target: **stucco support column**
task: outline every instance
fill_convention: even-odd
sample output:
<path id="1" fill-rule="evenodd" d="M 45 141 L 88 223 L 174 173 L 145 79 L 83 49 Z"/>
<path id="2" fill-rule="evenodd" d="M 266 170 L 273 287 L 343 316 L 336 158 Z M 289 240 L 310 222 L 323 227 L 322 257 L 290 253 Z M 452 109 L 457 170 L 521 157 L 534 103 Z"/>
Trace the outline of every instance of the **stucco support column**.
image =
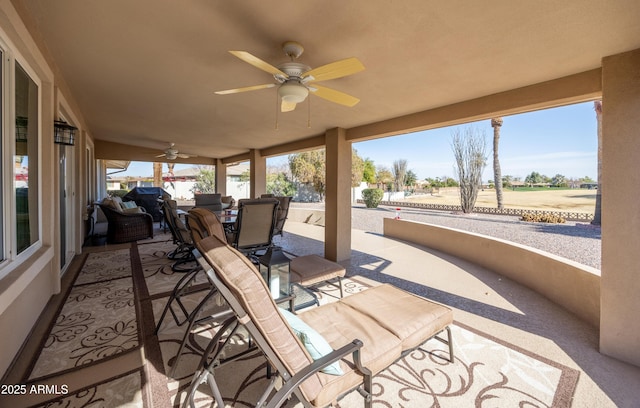
<path id="1" fill-rule="evenodd" d="M 227 185 L 226 181 L 227 177 L 227 166 L 220 159 L 216 159 L 215 164 L 215 191 L 223 196 L 226 196 L 226 189 Z"/>
<path id="2" fill-rule="evenodd" d="M 325 258 L 334 261 L 341 261 L 349 259 L 351 254 L 351 143 L 346 140 L 346 130 L 339 127 L 326 131 L 326 180 L 325 203 Z"/>
<path id="3" fill-rule="evenodd" d="M 602 118 L 603 132 L 602 161 L 602 254 L 601 279 L 600 351 L 604 354 L 640 366 L 640 320 L 637 315 L 640 309 L 640 203 L 637 197 L 640 190 L 640 174 L 637 170 L 640 157 L 640 49 L 604 58 L 602 65 L 603 114 Z"/>
<path id="4" fill-rule="evenodd" d="M 250 152 L 250 198 L 258 198 L 262 194 L 266 194 L 266 158 L 262 156 L 258 150 L 252 149 Z"/>

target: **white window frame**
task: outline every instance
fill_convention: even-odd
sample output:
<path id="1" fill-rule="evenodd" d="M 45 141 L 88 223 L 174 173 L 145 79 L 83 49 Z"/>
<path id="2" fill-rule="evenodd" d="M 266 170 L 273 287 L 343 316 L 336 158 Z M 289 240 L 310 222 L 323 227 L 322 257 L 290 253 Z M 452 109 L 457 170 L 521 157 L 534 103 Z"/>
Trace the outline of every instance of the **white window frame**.
<path id="1" fill-rule="evenodd" d="M 16 267 L 33 255 L 42 247 L 43 237 L 43 199 L 42 195 L 43 175 L 42 161 L 43 155 L 42 121 L 43 85 L 41 79 L 15 48 L 10 46 L 5 39 L 4 33 L 0 30 L 0 49 L 2 53 L 2 68 L 0 102 L 2 113 L 2 133 L 1 137 L 2 149 L 2 171 L 0 175 L 3 179 L 2 188 L 2 196 L 3 200 L 0 204 L 0 214 L 3 218 L 3 246 L 0 250 L 0 279 L 12 272 Z M 37 173 L 38 181 L 38 239 L 21 253 L 17 255 L 17 240 L 15 186 L 15 166 L 14 162 L 15 150 L 15 144 L 13 138 L 7 135 L 15 135 L 15 75 L 16 63 L 21 67 L 38 87 L 38 120 L 37 125 L 38 141 L 37 157 L 38 169 Z"/>

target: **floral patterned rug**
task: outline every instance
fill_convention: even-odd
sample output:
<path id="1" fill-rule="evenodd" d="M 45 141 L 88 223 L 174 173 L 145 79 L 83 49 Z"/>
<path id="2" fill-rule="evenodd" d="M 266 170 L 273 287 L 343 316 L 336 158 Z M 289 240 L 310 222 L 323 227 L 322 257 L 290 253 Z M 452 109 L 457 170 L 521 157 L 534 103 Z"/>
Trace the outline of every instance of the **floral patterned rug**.
<path id="1" fill-rule="evenodd" d="M 176 363 L 176 353 L 186 330 L 169 317 L 164 320 L 156 337 L 155 327 L 173 286 L 183 275 L 172 271 L 166 255 L 175 247 L 170 240 L 132 244 L 129 248 L 90 253 L 87 257 L 38 354 L 26 383 L 66 387 L 64 394 L 10 400 L 13 406 L 117 407 L 179 407 L 200 358 L 200 354 L 215 331 L 216 326 L 203 326 L 188 335 L 185 350 L 172 377 L 168 375 Z M 435 340 L 427 342 L 374 378 L 374 407 L 452 407 L 481 406 L 504 407 L 569 407 L 578 379 L 577 371 L 547 360 L 480 331 L 457 322 L 452 326 L 456 361 L 448 363 L 446 346 Z M 265 360 L 259 351 L 216 369 L 216 377 L 227 407 L 252 407 L 267 385 Z M 345 296 L 363 290 L 377 283 L 358 277 L 346 279 Z M 339 407 L 361 407 L 364 401 L 356 391 L 339 400 Z M 211 392 L 204 383 L 197 393 L 197 407 L 211 406 Z M 326 292 L 317 293 L 321 303 L 336 301 L 335 287 L 325 286 Z M 197 292 L 184 300 L 188 308 L 194 307 L 206 292 Z M 234 340 L 237 346 L 244 345 L 247 339 L 240 334 Z M 302 407 L 294 396 L 285 407 Z"/>
<path id="2" fill-rule="evenodd" d="M 141 336 L 138 329 L 131 270 L 130 248 L 121 250 L 90 253 L 87 258 L 54 324 L 30 375 L 29 379 L 47 376 L 92 363 L 137 348 L 141 345 Z"/>

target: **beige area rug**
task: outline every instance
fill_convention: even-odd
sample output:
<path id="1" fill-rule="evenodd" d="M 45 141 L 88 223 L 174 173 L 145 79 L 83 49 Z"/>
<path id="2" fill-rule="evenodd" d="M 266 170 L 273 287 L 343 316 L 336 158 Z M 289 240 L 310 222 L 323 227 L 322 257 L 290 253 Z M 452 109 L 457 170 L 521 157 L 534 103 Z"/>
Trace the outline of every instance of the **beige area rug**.
<path id="1" fill-rule="evenodd" d="M 143 272 L 149 296 L 153 298 L 168 296 L 174 287 L 177 280 L 183 276 L 181 273 L 176 273 L 172 271 L 171 266 L 174 261 L 167 259 L 168 254 L 177 247 L 170 239 L 169 241 L 158 242 L 138 245 L 138 249 Z M 206 283 L 206 279 L 204 275 L 195 283 Z M 196 261 L 185 265 L 186 266 L 196 266 Z"/>
<path id="2" fill-rule="evenodd" d="M 96 283 L 84 283 L 73 287 L 49 338 L 63 332 L 64 323 L 74 303 L 96 300 L 93 305 L 79 308 L 86 312 L 94 309 L 101 312 L 93 318 L 104 327 L 121 327 L 120 333 L 129 333 L 128 340 L 120 343 L 124 347 L 130 344 L 139 352 L 144 351 L 144 361 L 138 369 L 119 362 L 131 352 L 114 353 L 83 353 L 84 347 L 65 347 L 55 354 L 44 350 L 50 347 L 44 344 L 30 377 L 44 374 L 51 384 L 64 385 L 64 375 L 73 375 L 74 370 L 98 373 L 101 379 L 72 388 L 65 396 L 47 398 L 46 403 L 15 404 L 10 406 L 85 407 L 175 407 L 180 405 L 202 353 L 216 329 L 215 325 L 199 327 L 188 335 L 186 348 L 173 377 L 166 375 L 176 363 L 176 353 L 185 332 L 184 326 L 178 327 L 170 316 L 165 318 L 158 336 L 153 335 L 156 322 L 175 283 L 184 275 L 172 272 L 166 254 L 174 248 L 172 242 L 152 242 L 131 246 L 130 259 L 132 277 L 120 277 L 109 280 L 107 272 L 89 271 L 102 261 L 104 270 L 113 265 L 113 276 L 122 276 L 122 264 L 104 259 L 120 260 L 125 254 L 105 253 L 89 262 L 91 254 L 82 269 L 108 287 L 82 295 Z M 374 407 L 569 407 L 578 378 L 577 371 L 547 360 L 473 328 L 455 322 L 453 329 L 455 363 L 448 363 L 446 346 L 431 340 L 374 378 Z M 258 350 L 216 369 L 215 375 L 227 407 L 252 407 L 267 385 L 265 359 Z M 346 295 L 366 289 L 376 283 L 360 277 L 351 277 L 344 282 Z M 358 392 L 351 392 L 340 401 L 340 408 L 362 407 L 363 401 Z M 198 388 L 197 407 L 210 407 L 212 402 L 210 389 L 204 384 Z M 337 289 L 326 285 L 326 292 L 318 294 L 321 303 L 336 301 Z M 142 347 L 134 346 L 130 319 L 122 316 L 135 316 Z M 247 338 L 240 332 L 233 339 L 232 349 L 246 348 Z M 119 296 L 110 298 L 114 303 L 96 301 L 107 297 L 92 295 L 97 292 L 122 294 L 122 301 L 115 301 Z M 188 307 L 193 307 L 206 292 L 198 292 L 184 300 Z M 120 326 L 106 322 L 111 311 L 120 317 Z M 133 279 L 133 307 L 131 312 L 130 293 L 120 283 L 127 282 L 130 286 Z M 285 406 L 298 408 L 303 405 L 293 397 Z M 66 361 L 62 374 L 55 369 L 59 361 Z M 81 338 L 69 329 L 70 337 Z M 86 360 L 78 369 L 76 364 Z"/>
<path id="3" fill-rule="evenodd" d="M 55 401 L 40 405 L 37 407 L 50 408 L 60 407 L 111 408 L 135 408 L 144 406 L 142 391 L 144 389 L 145 377 L 144 370 L 140 369 L 133 372 L 125 374 L 117 378 L 97 384 L 91 386 Z"/>
<path id="4" fill-rule="evenodd" d="M 33 380 L 102 360 L 141 346 L 141 339 L 138 329 L 131 272 L 130 248 L 113 251 L 90 253 L 87 258 L 70 291 L 46 340 L 28 379 Z"/>

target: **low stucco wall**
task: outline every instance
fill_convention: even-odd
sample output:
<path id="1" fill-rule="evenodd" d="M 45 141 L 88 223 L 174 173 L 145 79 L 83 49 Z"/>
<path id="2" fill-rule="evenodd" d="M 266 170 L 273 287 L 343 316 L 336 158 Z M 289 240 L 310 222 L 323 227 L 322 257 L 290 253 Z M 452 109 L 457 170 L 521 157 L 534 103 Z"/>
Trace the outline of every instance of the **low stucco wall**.
<path id="1" fill-rule="evenodd" d="M 287 219 L 291 221 L 298 222 L 321 226 L 325 226 L 325 211 L 321 209 L 292 208 L 290 206 L 288 214 Z"/>
<path id="2" fill-rule="evenodd" d="M 537 249 L 499 239 L 455 229 L 407 220 L 399 220 L 384 218 L 384 235 L 435 249 L 474 263 L 511 279 L 533 290 L 576 315 L 583 320 L 597 328 L 600 324 L 600 272 L 594 268 L 583 265 Z"/>

